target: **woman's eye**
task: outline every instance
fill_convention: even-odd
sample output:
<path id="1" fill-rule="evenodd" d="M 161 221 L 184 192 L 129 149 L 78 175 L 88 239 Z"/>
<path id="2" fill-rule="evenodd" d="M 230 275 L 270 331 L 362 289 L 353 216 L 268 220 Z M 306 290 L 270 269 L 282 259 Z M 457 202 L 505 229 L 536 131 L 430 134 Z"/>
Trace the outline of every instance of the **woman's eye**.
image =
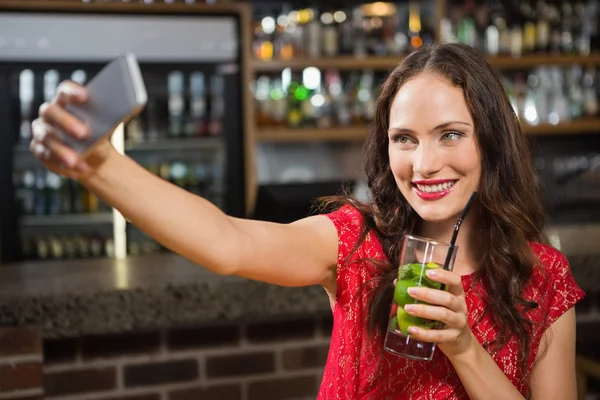
<path id="1" fill-rule="evenodd" d="M 406 136 L 402 135 L 399 135 L 395 137 L 394 136 L 393 140 L 395 143 L 402 144 L 407 144 L 410 142 L 410 138 Z"/>
<path id="2" fill-rule="evenodd" d="M 455 140 L 462 136 L 463 135 L 457 132 L 447 132 L 442 136 L 442 140 L 446 141 L 449 140 Z"/>

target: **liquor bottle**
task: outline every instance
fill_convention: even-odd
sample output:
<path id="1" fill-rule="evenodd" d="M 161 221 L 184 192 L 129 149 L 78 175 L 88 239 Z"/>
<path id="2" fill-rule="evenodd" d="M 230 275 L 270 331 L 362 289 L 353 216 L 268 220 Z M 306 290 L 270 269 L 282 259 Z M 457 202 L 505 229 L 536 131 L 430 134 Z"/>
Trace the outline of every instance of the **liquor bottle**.
<path id="1" fill-rule="evenodd" d="M 158 172 L 159 177 L 166 181 L 173 183 L 172 179 L 171 178 L 171 169 L 169 164 L 165 162 L 161 163 L 160 162 L 159 169 L 159 174 Z"/>
<path id="2" fill-rule="evenodd" d="M 78 182 L 74 180 L 69 180 L 69 188 L 71 203 L 71 212 L 78 214 L 84 212 L 83 195 L 83 189 L 82 185 Z"/>
<path id="3" fill-rule="evenodd" d="M 65 258 L 71 259 L 77 257 L 77 248 L 75 239 L 71 236 L 66 236 L 63 238 L 64 252 Z"/>
<path id="4" fill-rule="evenodd" d="M 325 78 L 321 84 L 320 88 L 316 92 L 314 96 L 314 100 L 318 108 L 316 125 L 319 128 L 325 129 L 333 127 L 335 122 L 334 119 L 333 98 L 331 94 L 328 89 L 327 82 L 327 75 L 326 73 Z"/>
<path id="5" fill-rule="evenodd" d="M 26 144 L 30 142 L 32 137 L 31 129 L 32 113 L 34 94 L 34 75 L 33 71 L 29 69 L 21 71 L 19 78 L 19 95 L 21 112 L 20 141 Z"/>
<path id="6" fill-rule="evenodd" d="M 225 113 L 225 100 L 224 96 L 225 86 L 224 77 L 222 74 L 216 73 L 211 76 L 210 85 L 210 117 L 208 127 L 208 133 L 212 136 L 218 136 L 222 134 L 223 120 Z"/>
<path id="7" fill-rule="evenodd" d="M 206 133 L 206 111 L 207 107 L 205 83 L 205 74 L 199 71 L 193 71 L 190 76 L 190 92 L 189 117 L 185 132 L 186 136 L 204 136 Z"/>
<path id="8" fill-rule="evenodd" d="M 585 72 L 582 78 L 584 113 L 585 117 L 595 117 L 599 112 L 599 108 L 598 99 L 596 91 L 596 72 L 594 67 L 588 67 Z"/>
<path id="9" fill-rule="evenodd" d="M 90 256 L 90 239 L 85 236 L 81 235 L 77 235 L 76 237 L 76 241 L 78 250 L 79 257 L 85 258 L 89 258 Z"/>
<path id="10" fill-rule="evenodd" d="M 296 99 L 300 102 L 300 108 L 302 115 L 302 124 L 305 126 L 316 126 L 317 110 L 313 101 L 313 97 L 316 89 L 320 87 L 321 79 L 321 74 L 320 70 L 314 67 L 306 67 L 302 73 L 302 82 L 296 90 L 295 95 Z"/>
<path id="11" fill-rule="evenodd" d="M 523 53 L 523 29 L 524 25 L 522 16 L 519 10 L 515 8 L 512 12 L 510 20 L 510 54 L 512 57 L 519 58 Z"/>
<path id="12" fill-rule="evenodd" d="M 573 27 L 574 18 L 572 5 L 568 1 L 563 1 L 561 5 L 561 52 L 564 54 L 573 54 L 575 49 L 573 39 L 573 33 L 574 25 Z"/>
<path id="13" fill-rule="evenodd" d="M 527 1 L 523 1 L 520 5 L 521 11 L 524 21 L 523 31 L 522 48 L 523 53 L 528 54 L 535 52 L 536 48 L 537 35 L 536 32 L 536 23 L 537 19 L 536 12 L 535 8 Z"/>
<path id="14" fill-rule="evenodd" d="M 490 17 L 491 23 L 487 27 L 485 31 L 485 37 L 484 41 L 485 53 L 491 55 L 498 55 L 500 52 L 500 29 L 506 29 L 506 22 L 503 18 L 503 5 L 497 0 L 492 0 L 490 4 Z"/>
<path id="15" fill-rule="evenodd" d="M 309 19 L 306 25 L 306 40 L 307 38 L 306 47 L 307 53 L 309 57 L 316 58 L 320 57 L 322 53 L 322 44 L 321 39 L 322 35 L 321 22 L 320 22 L 317 10 L 309 10 Z"/>
<path id="16" fill-rule="evenodd" d="M 349 126 L 352 122 L 352 117 L 350 103 L 350 97 L 351 93 L 343 89 L 344 83 L 341 78 L 340 74 L 336 71 L 331 74 L 328 86 L 330 92 L 333 98 L 333 105 L 338 124 L 341 126 Z"/>
<path id="17" fill-rule="evenodd" d="M 187 167 L 184 163 L 180 162 L 175 162 L 170 165 L 170 169 L 169 174 L 174 184 L 184 189 L 186 174 L 187 176 Z"/>
<path id="18" fill-rule="evenodd" d="M 104 241 L 104 253 L 106 257 L 110 258 L 114 258 L 115 256 L 115 248 L 114 239 L 112 238 L 106 238 Z"/>
<path id="19" fill-rule="evenodd" d="M 43 170 L 36 170 L 35 173 L 35 206 L 34 213 L 36 215 L 45 215 L 47 211 L 46 181 L 46 172 Z"/>
<path id="20" fill-rule="evenodd" d="M 536 51 L 539 53 L 547 53 L 549 49 L 550 37 L 550 23 L 548 11 L 548 6 L 544 0 L 538 0 L 537 4 L 537 8 L 536 37 Z"/>
<path id="21" fill-rule="evenodd" d="M 84 86 L 87 80 L 87 73 L 82 69 L 78 69 L 74 71 L 73 71 L 71 75 L 71 80 L 72 80 L 80 85 Z"/>
<path id="22" fill-rule="evenodd" d="M 464 7 L 465 11 L 465 15 L 461 19 L 458 25 L 457 30 L 457 40 L 461 43 L 465 44 L 472 47 L 476 47 L 477 43 L 477 37 L 475 21 L 475 5 L 473 0 L 466 0 Z"/>
<path id="23" fill-rule="evenodd" d="M 16 196 L 19 202 L 21 213 L 25 215 L 32 215 L 35 213 L 36 195 L 36 191 L 35 187 L 36 179 L 34 171 L 30 170 L 26 170 L 21 172 L 15 172 L 15 176 Z"/>
<path id="24" fill-rule="evenodd" d="M 548 17 L 550 24 L 550 42 L 548 48 L 548 52 L 552 54 L 561 54 L 561 36 L 562 32 L 561 25 L 561 17 L 559 13 L 558 9 L 555 4 L 549 3 L 548 6 Z"/>
<path id="25" fill-rule="evenodd" d="M 65 214 L 70 214 L 74 213 L 72 197 L 72 184 L 68 178 L 61 177 L 61 182 L 59 191 L 60 205 L 60 213 Z"/>
<path id="26" fill-rule="evenodd" d="M 362 116 L 365 122 L 370 122 L 374 119 L 376 110 L 376 96 L 374 88 L 374 72 L 371 70 L 365 70 L 361 78 L 359 85 L 357 96 L 362 108 Z"/>
<path id="27" fill-rule="evenodd" d="M 288 87 L 287 104 L 287 126 L 294 128 L 300 127 L 303 124 L 302 101 L 306 99 L 308 95 L 308 90 L 300 84 L 294 75 L 297 75 L 292 73 L 292 79 Z"/>
<path id="28" fill-rule="evenodd" d="M 589 24 L 589 18 L 586 14 L 586 5 L 582 2 L 578 1 L 573 5 L 572 28 L 573 52 L 579 55 L 588 56 L 591 50 L 590 45 L 590 38 L 591 30 Z"/>
<path id="29" fill-rule="evenodd" d="M 59 83 L 60 76 L 58 71 L 54 69 L 50 69 L 45 72 L 43 79 L 44 84 L 43 91 L 43 96 L 44 102 L 50 102 L 54 96 Z"/>
<path id="30" fill-rule="evenodd" d="M 285 123 L 287 107 L 286 96 L 281 78 L 274 78 L 272 82 L 269 92 L 268 100 L 269 104 L 267 108 L 269 115 L 270 124 L 274 126 L 284 126 Z"/>
<path id="31" fill-rule="evenodd" d="M 354 30 L 353 21 L 351 17 L 348 10 L 342 10 L 342 9 L 335 12 L 334 15 L 334 19 L 338 20 L 339 26 L 339 43 L 340 53 L 344 55 L 352 55 L 354 51 Z"/>
<path id="32" fill-rule="evenodd" d="M 258 77 L 254 83 L 254 95 L 256 107 L 256 122 L 258 126 L 267 126 L 271 125 L 271 113 L 270 109 L 271 103 L 269 102 L 270 82 L 270 77 L 263 75 Z"/>
<path id="33" fill-rule="evenodd" d="M 90 253 L 91 257 L 95 258 L 99 258 L 103 255 L 104 251 L 104 247 L 102 241 L 100 237 L 96 235 L 90 237 Z"/>
<path id="34" fill-rule="evenodd" d="M 46 239 L 42 237 L 39 237 L 34 239 L 36 255 L 38 259 L 43 260 L 48 259 L 50 250 L 49 248 L 49 244 L 47 243 Z"/>
<path id="35" fill-rule="evenodd" d="M 281 10 L 275 21 L 276 25 L 273 35 L 273 57 L 282 60 L 291 60 L 294 56 L 293 33 L 294 25 L 290 23 L 289 15 L 290 9 L 285 5 Z"/>
<path id="36" fill-rule="evenodd" d="M 193 194 L 197 195 L 201 195 L 199 191 L 197 178 L 194 169 L 194 165 L 190 163 L 186 163 L 186 171 L 185 175 L 183 179 L 183 183 L 182 187 L 187 191 Z"/>
<path id="37" fill-rule="evenodd" d="M 363 23 L 365 19 L 365 17 L 361 7 L 353 7 L 352 14 L 352 27 L 353 49 L 353 55 L 360 58 L 367 56 L 367 39 L 366 34 Z"/>
<path id="38" fill-rule="evenodd" d="M 323 24 L 322 33 L 322 45 L 323 55 L 329 57 L 333 57 L 338 55 L 339 51 L 339 31 L 338 22 L 334 19 L 335 11 L 329 10 L 330 11 L 323 12 L 320 17 L 321 23 Z"/>
<path id="39" fill-rule="evenodd" d="M 63 182 L 60 176 L 49 171 L 46 174 L 46 187 L 48 207 L 48 214 L 52 215 L 56 215 L 61 213 L 62 206 L 61 191 L 61 186 Z"/>
<path id="40" fill-rule="evenodd" d="M 181 137 L 183 132 L 183 118 L 185 105 L 184 98 L 184 74 L 180 71 L 172 71 L 168 76 L 168 97 L 169 125 L 169 137 Z"/>
<path id="41" fill-rule="evenodd" d="M 569 109 L 570 119 L 580 119 L 583 115 L 584 101 L 582 88 L 581 86 L 583 74 L 583 69 L 579 65 L 574 65 L 565 71 L 565 77 L 567 94 L 569 99 Z"/>
<path id="42" fill-rule="evenodd" d="M 143 141 L 154 141 L 164 136 L 168 129 L 164 124 L 168 119 L 168 102 L 163 77 L 158 77 L 153 74 L 147 73 L 143 75 L 146 83 L 148 98 L 147 104 L 140 116 Z"/>
<path id="43" fill-rule="evenodd" d="M 64 256 L 64 248 L 60 240 L 57 236 L 53 236 L 48 237 L 47 241 L 49 249 L 49 254 L 51 258 L 56 259 L 62 259 Z"/>

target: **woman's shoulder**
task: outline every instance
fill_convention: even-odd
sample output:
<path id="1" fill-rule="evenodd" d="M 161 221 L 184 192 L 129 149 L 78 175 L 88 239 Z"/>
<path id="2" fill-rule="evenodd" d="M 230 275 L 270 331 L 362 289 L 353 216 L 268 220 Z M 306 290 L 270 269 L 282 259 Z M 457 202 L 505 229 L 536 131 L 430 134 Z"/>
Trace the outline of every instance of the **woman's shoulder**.
<path id="1" fill-rule="evenodd" d="M 584 297 L 585 293 L 574 279 L 568 259 L 561 251 L 552 245 L 541 243 L 531 243 L 531 247 L 538 259 L 538 265 L 534 270 L 531 289 L 538 292 L 538 296 L 545 299 L 545 304 L 548 312 L 549 322 L 550 324 Z"/>
<path id="2" fill-rule="evenodd" d="M 537 242 L 531 242 L 530 247 L 536 256 L 538 263 L 537 271 L 546 275 L 547 279 L 557 278 L 562 275 L 564 276 L 566 273 L 570 272 L 570 266 L 567 257 L 557 248 L 549 244 Z"/>
<path id="3" fill-rule="evenodd" d="M 375 247 L 380 247 L 379 237 L 372 229 L 368 229 L 365 224 L 365 217 L 357 207 L 351 204 L 345 204 L 337 209 L 324 215 L 330 219 L 337 229 L 340 248 L 340 255 L 353 253 L 356 245 L 361 242 L 359 247 L 365 250 Z"/>
<path id="4" fill-rule="evenodd" d="M 334 224 L 338 228 L 356 228 L 360 229 L 364 223 L 364 219 L 363 215 L 354 205 L 348 204 L 344 204 L 335 210 L 328 213 L 324 215 L 331 219 Z M 354 230 L 341 229 L 345 233 L 352 233 Z"/>

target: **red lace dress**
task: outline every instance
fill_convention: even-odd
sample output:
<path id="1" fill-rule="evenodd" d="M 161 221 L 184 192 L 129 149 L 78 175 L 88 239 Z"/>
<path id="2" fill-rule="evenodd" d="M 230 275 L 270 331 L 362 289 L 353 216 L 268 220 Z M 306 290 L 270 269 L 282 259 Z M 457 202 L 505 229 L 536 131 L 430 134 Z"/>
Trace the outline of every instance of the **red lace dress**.
<path id="1" fill-rule="evenodd" d="M 452 365 L 441 351 L 437 349 L 431 362 L 414 361 L 386 353 L 380 361 L 382 337 L 370 341 L 366 329 L 366 318 L 368 310 L 368 299 L 364 291 L 357 289 L 375 276 L 375 269 L 363 263 L 343 263 L 358 240 L 362 219 L 356 209 L 346 206 L 328 215 L 338 229 L 339 247 L 337 274 L 337 293 L 333 311 L 334 322 L 329 353 L 318 397 L 319 400 L 382 399 L 469 399 Z M 529 312 L 532 320 L 541 323 L 534 330 L 528 369 L 532 366 L 544 329 L 582 298 L 584 294 L 573 279 L 567 260 L 559 251 L 549 246 L 535 243 L 532 247 L 539 257 L 546 273 L 535 271 L 530 284 L 526 288 L 526 297 L 540 302 L 538 309 Z M 488 343 L 494 339 L 496 332 L 487 314 L 476 324 L 483 312 L 485 297 L 481 284 L 472 279 L 470 274 L 462 277 L 469 314 L 469 325 L 480 343 Z M 516 387 L 525 395 L 526 387 L 517 361 L 520 345 L 513 339 L 491 356 Z M 368 258 L 385 259 L 381 243 L 376 235 L 370 233 L 351 259 Z M 542 306 L 548 311 L 547 323 L 543 324 Z M 377 368 L 377 362 L 381 362 L 379 374 Z"/>

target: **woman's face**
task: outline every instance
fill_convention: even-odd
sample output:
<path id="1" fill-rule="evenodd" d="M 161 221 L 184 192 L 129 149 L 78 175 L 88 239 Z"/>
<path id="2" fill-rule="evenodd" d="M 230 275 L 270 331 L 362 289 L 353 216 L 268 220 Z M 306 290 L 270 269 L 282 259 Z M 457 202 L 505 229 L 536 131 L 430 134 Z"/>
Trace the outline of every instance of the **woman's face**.
<path id="1" fill-rule="evenodd" d="M 481 160 L 474 133 L 474 124 L 464 98 L 462 89 L 452 86 L 446 79 L 431 73 L 421 73 L 404 84 L 397 93 L 391 105 L 388 136 L 389 140 L 388 149 L 391 169 L 398 187 L 411 206 L 423 220 L 430 222 L 443 222 L 451 219 L 455 220 L 466 204 L 472 192 L 478 190 L 481 173 Z"/>

